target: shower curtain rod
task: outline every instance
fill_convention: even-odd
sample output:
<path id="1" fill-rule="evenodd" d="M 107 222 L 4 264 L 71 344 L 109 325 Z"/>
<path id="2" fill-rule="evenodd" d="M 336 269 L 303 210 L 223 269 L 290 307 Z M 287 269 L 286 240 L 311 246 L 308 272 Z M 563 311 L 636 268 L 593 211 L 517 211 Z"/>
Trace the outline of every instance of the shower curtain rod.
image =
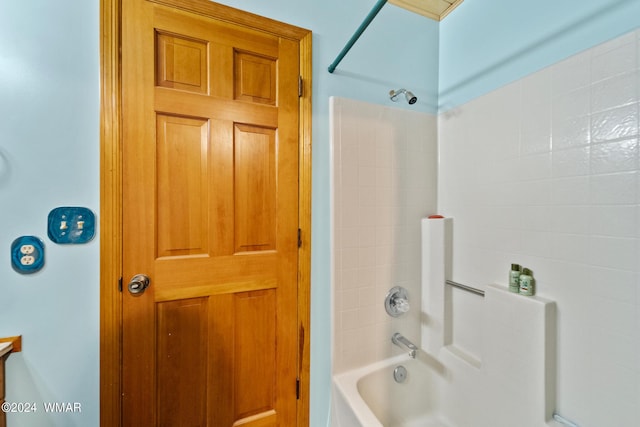
<path id="1" fill-rule="evenodd" d="M 337 66 L 339 64 L 362 34 L 364 31 L 373 20 L 387 2 L 387 0 L 379 0 L 373 8 L 365 18 L 365 19 L 361 24 L 331 65 L 328 68 L 329 73 L 333 73 Z"/>

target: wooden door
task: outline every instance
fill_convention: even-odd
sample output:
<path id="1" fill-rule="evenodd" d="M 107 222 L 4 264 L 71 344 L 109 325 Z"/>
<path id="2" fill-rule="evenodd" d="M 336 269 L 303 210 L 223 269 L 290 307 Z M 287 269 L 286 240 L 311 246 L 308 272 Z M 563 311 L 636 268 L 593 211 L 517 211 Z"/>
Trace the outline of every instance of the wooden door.
<path id="1" fill-rule="evenodd" d="M 124 0 L 122 12 L 123 246 L 122 414 L 124 426 L 282 426 L 296 426 L 296 398 L 300 366 L 298 304 L 299 200 L 299 46 L 297 41 L 207 16 L 205 6 L 196 13 L 169 5 L 167 1 Z M 136 274 L 148 275 L 151 284 L 143 293 L 131 294 L 126 284 Z"/>

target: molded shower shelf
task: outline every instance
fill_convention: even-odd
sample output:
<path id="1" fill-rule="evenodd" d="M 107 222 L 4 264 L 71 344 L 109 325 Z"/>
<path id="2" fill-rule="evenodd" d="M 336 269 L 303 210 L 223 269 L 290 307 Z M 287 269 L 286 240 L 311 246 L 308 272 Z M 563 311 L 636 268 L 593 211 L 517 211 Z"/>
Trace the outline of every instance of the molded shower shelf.
<path id="1" fill-rule="evenodd" d="M 545 421 L 551 418 L 555 408 L 556 356 L 556 302 L 537 296 L 525 296 L 510 292 L 507 287 L 498 285 L 489 285 L 486 290 L 485 299 L 483 364 L 487 377 L 487 386 L 492 385 L 498 389 L 512 391 L 517 390 L 520 398 L 516 405 L 525 402 L 519 410 L 524 415 L 528 410 L 528 419 Z M 501 403 L 505 400 L 498 399 Z"/>
<path id="2" fill-rule="evenodd" d="M 537 296 L 526 296 L 510 292 L 506 286 L 490 284 L 483 290 L 472 287 L 473 283 L 460 284 L 449 279 L 452 272 L 453 218 L 434 220 L 422 219 L 422 303 L 423 319 L 421 345 L 425 352 L 438 356 L 454 380 L 443 391 L 453 399 L 445 399 L 443 411 L 453 417 L 452 421 L 458 425 L 516 425 L 520 427 L 540 427 L 552 419 L 555 406 L 557 369 L 556 364 L 556 302 Z M 475 404 L 468 407 L 464 413 L 459 413 L 455 398 L 463 396 L 474 396 Z M 494 422 L 495 413 L 500 415 L 499 423 Z"/>

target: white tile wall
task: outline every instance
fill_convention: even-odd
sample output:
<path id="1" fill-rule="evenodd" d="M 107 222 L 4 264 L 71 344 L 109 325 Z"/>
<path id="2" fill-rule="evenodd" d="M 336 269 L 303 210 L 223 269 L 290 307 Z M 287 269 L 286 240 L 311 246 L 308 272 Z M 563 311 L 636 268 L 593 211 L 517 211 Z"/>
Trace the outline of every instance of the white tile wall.
<path id="1" fill-rule="evenodd" d="M 640 425 L 640 238 L 640 150 L 639 146 L 640 74 L 640 30 L 584 52 L 466 104 L 439 117 L 438 128 L 439 155 L 438 202 L 440 214 L 455 217 L 453 280 L 482 288 L 491 283 L 507 284 L 509 265 L 514 261 L 533 269 L 539 295 L 558 301 L 558 361 L 557 406 L 560 413 L 584 427 Z"/>
<path id="2" fill-rule="evenodd" d="M 389 341 L 393 332 L 398 331 L 419 344 L 420 306 L 420 218 L 435 213 L 437 163 L 436 116 L 340 98 L 332 98 L 333 206 L 333 254 L 334 258 L 333 311 L 333 372 L 337 373 L 388 357 L 398 351 Z M 413 308 L 408 315 L 392 320 L 384 310 L 384 299 L 389 289 L 397 285 L 407 288 Z"/>

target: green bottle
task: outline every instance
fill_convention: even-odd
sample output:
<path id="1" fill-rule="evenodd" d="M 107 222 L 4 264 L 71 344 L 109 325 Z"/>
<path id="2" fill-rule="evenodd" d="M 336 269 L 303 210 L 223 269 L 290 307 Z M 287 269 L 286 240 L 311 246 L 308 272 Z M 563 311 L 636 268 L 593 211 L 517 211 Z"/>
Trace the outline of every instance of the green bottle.
<path id="1" fill-rule="evenodd" d="M 520 265 L 516 264 L 511 264 L 511 269 L 509 275 L 509 291 L 516 293 L 519 293 L 519 278 L 521 273 L 520 269 Z"/>
<path id="2" fill-rule="evenodd" d="M 532 272 L 527 268 L 523 268 L 522 272 L 519 277 L 519 293 L 523 295 L 530 296 L 534 294 L 534 280 L 532 276 Z"/>

